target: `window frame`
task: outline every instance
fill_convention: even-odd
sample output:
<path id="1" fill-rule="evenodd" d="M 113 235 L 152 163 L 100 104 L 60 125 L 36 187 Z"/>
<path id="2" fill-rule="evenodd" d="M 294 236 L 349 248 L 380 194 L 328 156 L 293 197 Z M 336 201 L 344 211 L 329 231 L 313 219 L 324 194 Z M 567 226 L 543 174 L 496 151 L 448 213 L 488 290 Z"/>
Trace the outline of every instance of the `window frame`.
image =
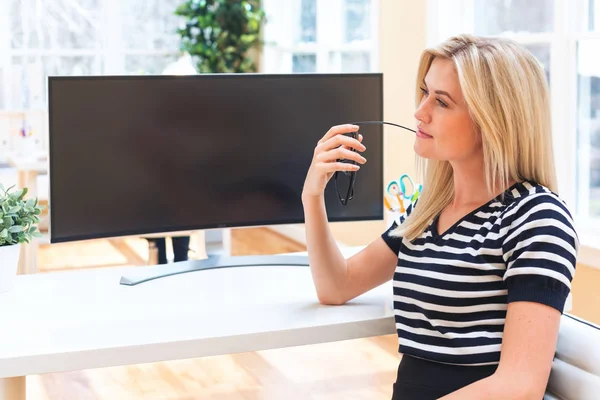
<path id="1" fill-rule="evenodd" d="M 295 43 L 294 37 L 298 24 L 295 19 L 300 13 L 301 0 L 291 0 L 284 2 L 277 0 L 263 0 L 263 5 L 269 22 L 265 25 L 264 36 L 266 43 L 261 54 L 261 72 L 272 73 L 293 73 L 292 59 L 294 55 L 316 55 L 316 73 L 340 72 L 342 53 L 369 53 L 369 72 L 379 71 L 379 0 L 370 0 L 370 39 L 348 43 L 344 43 L 342 35 L 344 31 L 345 0 L 316 0 L 316 27 L 317 33 L 315 42 L 307 43 Z M 334 62 L 329 62 L 332 57 Z"/>

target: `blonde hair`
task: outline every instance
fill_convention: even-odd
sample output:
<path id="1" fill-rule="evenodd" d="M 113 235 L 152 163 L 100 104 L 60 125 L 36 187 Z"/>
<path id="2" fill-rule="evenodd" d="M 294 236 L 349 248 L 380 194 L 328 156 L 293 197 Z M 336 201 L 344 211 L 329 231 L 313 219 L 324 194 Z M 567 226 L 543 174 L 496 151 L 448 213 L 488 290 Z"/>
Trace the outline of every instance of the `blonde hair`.
<path id="1" fill-rule="evenodd" d="M 468 35 L 459 35 L 449 39 L 437 47 L 424 50 L 421 56 L 417 79 L 416 104 L 418 108 L 423 96 L 421 86 L 434 58 L 451 60 L 457 72 L 460 87 L 471 116 L 481 136 L 482 141 L 486 184 L 491 200 L 499 188 L 503 191 L 509 187 L 509 182 L 528 180 L 545 186 L 556 193 L 557 188 L 552 141 L 549 93 L 544 71 L 540 64 L 528 50 L 511 40 L 500 38 L 485 38 Z M 432 221 L 453 199 L 454 191 L 452 167 L 448 161 L 427 160 L 417 156 L 417 168 L 423 183 L 423 189 L 417 205 L 403 224 L 391 232 L 392 236 L 403 237 L 411 241 L 420 236 Z"/>

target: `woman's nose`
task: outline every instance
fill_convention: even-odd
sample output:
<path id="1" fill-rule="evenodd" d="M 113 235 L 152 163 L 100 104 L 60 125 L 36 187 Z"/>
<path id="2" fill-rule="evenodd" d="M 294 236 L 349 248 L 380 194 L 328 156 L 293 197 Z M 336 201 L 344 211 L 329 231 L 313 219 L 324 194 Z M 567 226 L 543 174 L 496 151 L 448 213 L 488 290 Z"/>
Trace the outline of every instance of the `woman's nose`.
<path id="1" fill-rule="evenodd" d="M 424 123 L 425 124 L 427 124 L 431 122 L 431 114 L 430 112 L 428 103 L 426 98 L 424 99 L 423 99 L 421 103 L 415 112 L 414 116 L 418 120 Z"/>

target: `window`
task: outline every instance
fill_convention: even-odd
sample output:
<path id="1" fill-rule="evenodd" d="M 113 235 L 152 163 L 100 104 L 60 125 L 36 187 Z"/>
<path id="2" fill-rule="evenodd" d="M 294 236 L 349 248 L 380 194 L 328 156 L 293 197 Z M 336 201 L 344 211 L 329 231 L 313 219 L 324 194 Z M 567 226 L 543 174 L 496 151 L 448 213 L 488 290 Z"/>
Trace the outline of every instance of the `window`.
<path id="1" fill-rule="evenodd" d="M 268 19 L 265 28 L 265 45 L 262 63 L 262 71 L 269 73 L 289 73 L 342 72 L 352 73 L 376 71 L 378 67 L 377 50 L 377 0 L 291 0 L 283 2 L 279 0 L 263 0 Z"/>
<path id="2" fill-rule="evenodd" d="M 520 33 L 550 33 L 554 31 L 554 0 L 490 0 L 486 1 L 474 1 L 473 5 L 475 8 L 475 34 L 485 36 L 503 34 L 507 32 Z"/>
<path id="3" fill-rule="evenodd" d="M 574 35 L 576 56 L 576 84 L 577 101 L 576 106 L 577 136 L 577 184 L 579 197 L 578 202 L 578 210 L 582 217 L 589 216 L 590 230 L 595 229 L 600 235 L 600 55 L 599 51 L 600 47 L 600 0 L 580 0 L 577 11 L 576 34 Z"/>
<path id="4" fill-rule="evenodd" d="M 176 32 L 179 21 L 173 13 L 182 0 L 49 0 L 45 1 L 29 0 L 0 0 L 0 9 L 9 11 L 0 14 L 0 110 L 46 109 L 46 82 L 48 76 L 57 75 L 148 74 L 160 74 L 168 64 L 177 59 L 179 46 Z"/>
<path id="5" fill-rule="evenodd" d="M 581 211 L 591 217 L 600 219 L 600 59 L 597 54 L 600 47 L 600 39 L 587 39 L 578 41 L 577 46 L 577 105 L 578 125 L 577 144 L 579 165 L 578 166 L 578 184 L 583 189 L 589 189 L 589 196 L 582 196 L 580 200 Z"/>
<path id="6" fill-rule="evenodd" d="M 600 235 L 600 51 L 600 0 L 490 0 L 486 1 L 464 0 L 429 0 L 431 29 L 428 35 L 428 42 L 432 45 L 441 41 L 454 34 L 463 32 L 486 36 L 503 36 L 513 38 L 527 47 L 544 67 L 551 90 L 556 161 L 560 193 L 575 213 L 577 222 L 584 235 Z"/>

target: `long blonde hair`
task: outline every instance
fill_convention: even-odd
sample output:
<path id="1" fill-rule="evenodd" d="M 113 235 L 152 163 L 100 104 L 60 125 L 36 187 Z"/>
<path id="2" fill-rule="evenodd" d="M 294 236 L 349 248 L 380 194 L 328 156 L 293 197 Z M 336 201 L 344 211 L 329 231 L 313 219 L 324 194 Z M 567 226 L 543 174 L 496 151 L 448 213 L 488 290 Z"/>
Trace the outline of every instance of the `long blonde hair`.
<path id="1" fill-rule="evenodd" d="M 418 108 L 423 96 L 421 85 L 435 57 L 452 61 L 456 69 L 461 89 L 472 119 L 481 133 L 486 183 L 491 199 L 498 188 L 505 190 L 511 181 L 529 180 L 545 186 L 556 193 L 557 189 L 552 140 L 549 92 L 543 68 L 529 51 L 512 40 L 501 38 L 486 38 L 467 35 L 459 35 L 449 39 L 437 47 L 424 50 L 421 55 L 417 78 L 416 103 Z M 431 222 L 453 199 L 454 191 L 452 167 L 448 161 L 427 160 L 417 156 L 417 168 L 423 183 L 423 190 L 412 213 L 391 235 L 413 240 L 422 234 Z"/>

